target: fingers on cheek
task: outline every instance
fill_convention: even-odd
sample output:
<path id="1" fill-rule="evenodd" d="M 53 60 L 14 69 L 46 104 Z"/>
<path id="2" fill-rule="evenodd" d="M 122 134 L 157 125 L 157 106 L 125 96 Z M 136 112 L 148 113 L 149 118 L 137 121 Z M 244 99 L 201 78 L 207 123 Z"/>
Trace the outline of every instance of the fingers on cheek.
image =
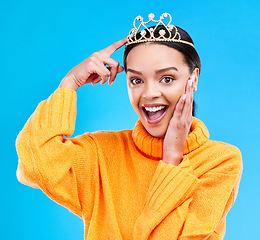
<path id="1" fill-rule="evenodd" d="M 186 84 L 185 91 L 187 94 L 189 92 L 190 86 L 190 80 L 188 80 Z"/>
<path id="2" fill-rule="evenodd" d="M 187 85 L 187 90 L 190 94 L 192 91 L 193 85 L 193 81 L 191 80 L 189 80 L 187 84 L 188 86 Z"/>
<path id="3" fill-rule="evenodd" d="M 193 103 L 193 99 L 194 99 L 193 95 L 193 91 L 195 84 L 195 82 L 193 81 L 190 89 L 191 93 L 190 94 L 190 108 L 191 114 L 192 116 Z"/>
<path id="4" fill-rule="evenodd" d="M 176 105 L 174 115 L 176 118 L 180 118 L 182 114 L 182 112 L 184 105 L 186 97 L 186 94 L 183 94 L 180 98 Z"/>
<path id="5" fill-rule="evenodd" d="M 188 97 L 190 98 L 187 98 L 185 104 L 183 114 L 186 120 L 187 119 L 189 122 L 190 118 L 191 116 L 192 118 L 192 105 L 193 101 L 192 97 Z"/>
<path id="6" fill-rule="evenodd" d="M 187 82 L 187 86 L 186 91 L 187 96 L 185 100 L 184 112 L 186 113 L 186 117 L 188 117 L 192 111 L 193 95 L 193 90 L 194 84 L 192 80 L 190 80 Z"/>

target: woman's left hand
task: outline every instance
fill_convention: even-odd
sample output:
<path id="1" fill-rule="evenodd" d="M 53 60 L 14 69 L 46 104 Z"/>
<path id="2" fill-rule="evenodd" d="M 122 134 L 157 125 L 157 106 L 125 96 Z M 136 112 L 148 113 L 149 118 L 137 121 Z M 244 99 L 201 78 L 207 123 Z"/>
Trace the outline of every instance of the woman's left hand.
<path id="1" fill-rule="evenodd" d="M 190 129 L 193 119 L 192 114 L 193 92 L 194 85 L 195 75 L 193 74 L 188 81 L 186 87 L 186 92 L 182 95 L 177 103 L 172 117 L 169 124 L 164 140 L 163 162 L 177 166 L 180 164 L 183 158 L 183 152 L 185 144 L 186 139 L 189 133 Z"/>

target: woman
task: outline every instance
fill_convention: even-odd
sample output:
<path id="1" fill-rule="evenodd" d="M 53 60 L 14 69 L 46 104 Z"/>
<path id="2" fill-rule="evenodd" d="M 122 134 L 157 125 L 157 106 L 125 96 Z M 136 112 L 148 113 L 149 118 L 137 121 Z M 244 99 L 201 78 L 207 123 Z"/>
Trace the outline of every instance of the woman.
<path id="1" fill-rule="evenodd" d="M 166 12 L 158 20 L 154 20 L 154 15 L 150 13 L 148 23 L 139 16 L 135 19 L 131 37 L 123 39 L 92 55 L 70 71 L 60 84 L 59 88 L 46 100 L 41 102 L 17 138 L 17 148 L 19 159 L 17 174 L 19 181 L 30 186 L 41 188 L 50 198 L 66 207 L 84 220 L 85 228 L 85 239 L 224 239 L 226 215 L 236 199 L 242 168 L 241 155 L 236 147 L 220 142 L 210 140 L 206 126 L 198 119 L 193 116 L 193 91 L 196 91 L 200 69 L 200 60 L 189 35 L 183 30 L 170 24 L 172 19 Z M 89 133 L 69 139 L 63 137 L 73 135 L 76 113 L 76 90 L 84 84 L 104 84 L 107 80 L 112 86 L 117 74 L 125 69 L 116 61 L 110 58 L 111 54 L 126 43 L 124 62 L 130 101 L 139 118 L 134 129 L 114 132 L 110 131 L 101 131 Z M 149 22 L 156 22 L 155 26 L 147 28 Z M 136 21 L 140 21 L 140 27 L 136 27 Z M 167 25 L 162 21 L 170 19 Z M 145 30 L 139 31 L 141 25 Z"/>

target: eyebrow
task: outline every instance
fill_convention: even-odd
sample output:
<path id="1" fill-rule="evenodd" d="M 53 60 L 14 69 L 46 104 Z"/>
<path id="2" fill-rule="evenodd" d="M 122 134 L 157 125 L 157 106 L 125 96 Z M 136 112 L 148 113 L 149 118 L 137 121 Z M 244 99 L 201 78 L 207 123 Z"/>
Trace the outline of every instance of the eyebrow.
<path id="1" fill-rule="evenodd" d="M 156 70 L 155 73 L 158 73 L 156 74 L 171 70 L 177 71 L 179 70 L 175 67 L 167 67 L 167 68 Z M 131 73 L 142 75 L 142 72 L 128 68 L 126 71 L 127 72 L 133 72 Z"/>
<path id="2" fill-rule="evenodd" d="M 127 72 L 133 72 L 131 73 L 142 75 L 142 72 L 131 69 L 127 68 L 126 71 Z"/>
<path id="3" fill-rule="evenodd" d="M 157 73 L 160 73 L 171 70 L 177 71 L 179 70 L 175 67 L 170 67 L 166 68 L 154 71 Z"/>

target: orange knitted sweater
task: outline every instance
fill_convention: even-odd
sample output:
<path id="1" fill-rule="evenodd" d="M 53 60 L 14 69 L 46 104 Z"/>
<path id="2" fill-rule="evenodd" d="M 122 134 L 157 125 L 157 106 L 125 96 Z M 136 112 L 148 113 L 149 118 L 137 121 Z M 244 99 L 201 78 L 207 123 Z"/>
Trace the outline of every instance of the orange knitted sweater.
<path id="1" fill-rule="evenodd" d="M 179 166 L 168 165 L 161 161 L 163 154 L 163 139 L 157 139 L 148 134 L 139 121 L 133 130 L 113 131 L 100 131 L 93 133 L 89 133 L 73 138 L 64 138 L 72 135 L 74 130 L 76 113 L 76 92 L 66 88 L 55 90 L 48 100 L 41 102 L 18 136 L 16 144 L 19 158 L 17 174 L 19 181 L 33 187 L 39 187 L 53 200 L 69 209 L 83 219 L 85 227 L 85 239 L 108 239 L 121 240 L 167 239 L 172 240 L 201 239 L 223 239 L 225 231 L 225 219 L 236 198 L 242 170 L 241 154 L 236 147 L 220 142 L 208 140 L 208 131 L 202 122 L 195 117 L 191 127 L 191 133 L 187 136 L 183 160 Z"/>

